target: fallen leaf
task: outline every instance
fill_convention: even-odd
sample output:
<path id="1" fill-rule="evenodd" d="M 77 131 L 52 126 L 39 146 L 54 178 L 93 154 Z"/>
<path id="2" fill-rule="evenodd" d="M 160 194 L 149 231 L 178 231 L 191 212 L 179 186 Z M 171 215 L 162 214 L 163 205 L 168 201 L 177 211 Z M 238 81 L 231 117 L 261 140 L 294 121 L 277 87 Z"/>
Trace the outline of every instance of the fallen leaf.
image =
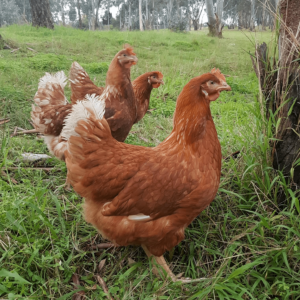
<path id="1" fill-rule="evenodd" d="M 129 256 L 128 260 L 128 264 L 129 266 L 134 264 L 137 262 L 135 261 L 131 258 Z"/>
<path id="2" fill-rule="evenodd" d="M 140 139 L 146 142 L 147 143 L 149 143 L 149 140 L 143 137 L 139 136 L 139 140 Z"/>
<path id="3" fill-rule="evenodd" d="M 98 267 L 98 271 L 101 272 L 101 271 L 105 265 L 106 259 L 102 259 L 99 264 Z"/>

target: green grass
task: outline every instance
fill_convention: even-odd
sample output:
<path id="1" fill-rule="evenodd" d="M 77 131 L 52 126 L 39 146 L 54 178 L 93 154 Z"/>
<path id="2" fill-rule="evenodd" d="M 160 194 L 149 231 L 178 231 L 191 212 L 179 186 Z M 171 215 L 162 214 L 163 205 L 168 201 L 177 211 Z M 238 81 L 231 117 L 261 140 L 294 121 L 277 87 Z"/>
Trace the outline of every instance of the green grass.
<path id="1" fill-rule="evenodd" d="M 56 27 L 54 31 L 26 26 L 11 26 L 6 28 L 0 28 L 0 33 L 11 46 L 20 49 L 13 54 L 6 50 L 0 50 L 0 118 L 9 117 L 10 122 L 0 127 L 1 150 L 0 157 L 0 167 L 7 168 L 8 177 L 0 176 L 0 299 L 71 299 L 74 292 L 71 276 L 74 272 L 78 274 L 87 299 L 106 299 L 105 295 L 95 278 L 100 261 L 106 259 L 101 275 L 106 282 L 110 293 L 116 299 L 300 299 L 300 220 L 299 195 L 291 190 L 289 182 L 278 172 L 273 171 L 269 164 L 269 141 L 274 126 L 263 119 L 257 99 L 259 91 L 257 79 L 253 72 L 248 52 L 254 49 L 252 42 L 256 39 L 268 42 L 272 39 L 271 32 L 258 33 L 254 36 L 236 31 L 224 31 L 224 39 L 214 39 L 207 36 L 205 31 L 182 34 L 167 31 L 137 32 L 92 32 Z M 164 75 L 165 85 L 153 91 L 150 107 L 155 110 L 145 116 L 143 120 L 134 126 L 126 142 L 139 145 L 155 146 L 168 136 L 172 128 L 172 117 L 177 97 L 183 87 L 190 79 L 215 67 L 220 68 L 232 88 L 232 92 L 224 93 L 211 106 L 224 157 L 238 150 L 242 152 L 238 159 L 229 159 L 223 162 L 221 184 L 216 198 L 209 207 L 186 229 L 186 239 L 165 256 L 176 274 L 183 273 L 190 278 L 207 277 L 203 282 L 185 285 L 162 280 L 153 276 L 144 252 L 138 247 L 94 251 L 90 246 L 104 241 L 95 229 L 83 220 L 81 208 L 82 199 L 73 192 L 68 192 L 59 186 L 64 183 L 66 175 L 65 164 L 53 158 L 34 166 L 54 166 L 53 171 L 47 172 L 30 170 L 26 164 L 20 161 L 20 154 L 25 152 L 49 153 L 42 140 L 30 135 L 9 137 L 16 126 L 28 129 L 32 128 L 29 122 L 32 100 L 37 89 L 38 80 L 45 72 L 68 71 L 72 61 L 76 60 L 84 67 L 97 85 L 103 86 L 108 63 L 125 42 L 132 44 L 139 59 L 138 64 L 132 68 L 132 78 L 151 70 L 161 71 Z M 29 51 L 27 47 L 33 48 L 37 52 Z M 10 178 L 16 179 L 17 184 L 13 183 Z M 10 170 L 11 166 L 19 169 Z"/>

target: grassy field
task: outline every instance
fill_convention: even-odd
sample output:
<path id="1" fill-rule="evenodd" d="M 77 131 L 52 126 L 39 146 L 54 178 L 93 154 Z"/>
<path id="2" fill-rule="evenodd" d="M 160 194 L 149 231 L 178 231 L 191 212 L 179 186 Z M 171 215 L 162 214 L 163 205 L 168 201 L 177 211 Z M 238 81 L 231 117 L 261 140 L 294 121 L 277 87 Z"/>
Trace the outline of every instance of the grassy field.
<path id="1" fill-rule="evenodd" d="M 8 117 L 11 121 L 0 126 L 1 151 L 0 156 L 0 167 L 4 169 L 0 179 L 0 299 L 71 299 L 75 291 L 72 279 L 74 273 L 78 274 L 85 299 L 104 299 L 108 298 L 94 277 L 99 273 L 106 282 L 111 296 L 115 299 L 300 299 L 300 212 L 298 195 L 293 193 L 286 179 L 278 172 L 274 172 L 268 163 L 269 141 L 274 125 L 264 120 L 259 98 L 258 82 L 252 69 L 249 51 L 253 53 L 255 40 L 270 42 L 273 35 L 269 32 L 253 34 L 235 31 L 224 31 L 224 39 L 209 38 L 206 31 L 183 34 L 166 31 L 138 32 L 86 32 L 57 26 L 54 31 L 26 26 L 13 26 L 0 29 L 0 33 L 10 46 L 19 50 L 13 53 L 7 50 L 0 50 L 0 118 Z M 175 274 L 183 273 L 186 277 L 206 279 L 198 283 L 188 284 L 174 283 L 154 277 L 150 271 L 148 260 L 142 249 L 135 247 L 124 247 L 106 250 L 95 250 L 92 246 L 103 241 L 95 229 L 84 221 L 81 210 L 82 199 L 72 191 L 65 191 L 62 186 L 66 176 L 66 165 L 54 158 L 32 166 L 21 161 L 21 154 L 26 152 L 39 153 L 49 153 L 41 138 L 30 135 L 10 137 L 16 126 L 26 129 L 32 129 L 29 121 L 32 100 L 37 89 L 38 80 L 45 72 L 68 71 L 72 61 L 79 61 L 97 85 L 103 86 L 108 64 L 126 41 L 133 45 L 140 62 L 132 68 L 132 78 L 151 70 L 161 71 L 164 75 L 165 85 L 153 91 L 150 106 L 156 109 L 135 126 L 127 139 L 127 143 L 149 146 L 155 146 L 168 136 L 172 128 L 172 117 L 177 97 L 184 85 L 191 79 L 216 67 L 229 76 L 226 81 L 232 86 L 232 92 L 222 93 L 219 99 L 212 104 L 212 112 L 222 147 L 223 156 L 227 157 L 236 150 L 242 152 L 237 159 L 229 158 L 223 161 L 221 184 L 216 199 L 186 230 L 186 238 L 172 252 L 164 254 Z M 33 166 L 53 167 L 51 171 L 31 170 Z M 99 271 L 98 264 L 105 259 L 104 267 Z M 71 94 L 67 86 L 66 93 Z"/>

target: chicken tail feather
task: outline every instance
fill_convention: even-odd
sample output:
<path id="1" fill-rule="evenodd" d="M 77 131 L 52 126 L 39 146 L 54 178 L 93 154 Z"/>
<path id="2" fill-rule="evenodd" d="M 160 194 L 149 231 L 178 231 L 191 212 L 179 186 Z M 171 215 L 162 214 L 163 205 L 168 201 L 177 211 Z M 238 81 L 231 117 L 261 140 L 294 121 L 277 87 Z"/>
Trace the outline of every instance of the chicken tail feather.
<path id="1" fill-rule="evenodd" d="M 92 94 L 101 95 L 104 89 L 103 87 L 97 87 L 91 80 L 88 74 L 87 73 L 79 63 L 75 62 L 73 62 L 70 70 L 69 77 L 70 84 L 71 90 L 71 100 L 72 104 L 74 104 L 78 101 L 80 101 L 84 100 L 86 94 Z"/>
<path id="2" fill-rule="evenodd" d="M 65 117 L 71 112 L 72 106 L 68 103 L 64 93 L 64 88 L 66 84 L 66 76 L 62 70 L 54 75 L 47 73 L 40 79 L 37 92 L 35 95 L 31 113 L 31 119 L 36 130 L 45 135 L 45 142 L 50 152 L 60 159 L 63 159 L 63 155 L 66 145 L 60 144 L 62 142 L 59 136 L 62 130 Z"/>
<path id="3" fill-rule="evenodd" d="M 65 125 L 62 132 L 62 136 L 65 140 L 69 140 L 71 136 L 81 136 L 77 132 L 76 128 L 80 121 L 99 120 L 103 119 L 105 111 L 105 99 L 100 99 L 98 95 L 93 94 L 85 96 L 85 101 L 80 101 L 72 106 L 72 114 L 68 115 L 65 121 Z"/>

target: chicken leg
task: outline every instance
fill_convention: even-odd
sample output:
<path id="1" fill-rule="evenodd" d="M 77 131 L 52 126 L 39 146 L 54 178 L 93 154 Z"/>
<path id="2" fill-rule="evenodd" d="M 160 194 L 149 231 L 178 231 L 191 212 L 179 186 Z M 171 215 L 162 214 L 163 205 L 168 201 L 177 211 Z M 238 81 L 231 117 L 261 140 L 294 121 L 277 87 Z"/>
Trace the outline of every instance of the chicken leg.
<path id="1" fill-rule="evenodd" d="M 191 278 L 177 278 L 175 274 L 171 271 L 168 265 L 163 256 L 157 257 L 158 256 L 153 256 L 147 248 L 146 246 L 142 245 L 142 247 L 147 255 L 151 260 L 153 264 L 153 268 L 152 271 L 156 276 L 161 277 L 161 273 L 157 265 L 165 270 L 167 274 L 167 276 L 171 278 L 173 282 L 178 282 L 187 283 L 198 282 L 206 279 L 208 278 L 189 279 Z"/>

